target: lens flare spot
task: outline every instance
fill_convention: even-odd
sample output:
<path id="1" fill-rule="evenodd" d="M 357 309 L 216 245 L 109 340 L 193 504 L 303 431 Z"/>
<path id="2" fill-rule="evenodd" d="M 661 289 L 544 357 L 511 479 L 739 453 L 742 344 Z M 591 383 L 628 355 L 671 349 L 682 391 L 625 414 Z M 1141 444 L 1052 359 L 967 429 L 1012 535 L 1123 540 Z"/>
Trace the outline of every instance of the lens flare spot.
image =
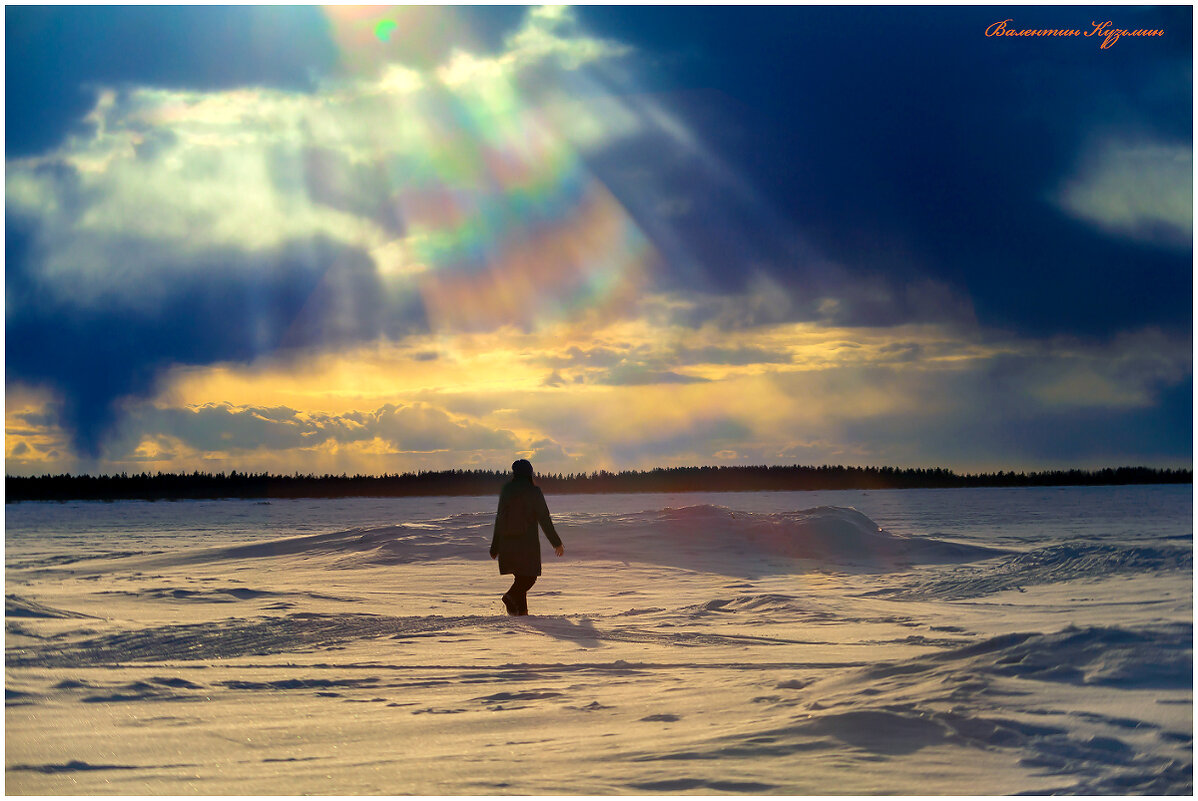
<path id="1" fill-rule="evenodd" d="M 398 26 L 394 20 L 385 19 L 378 22 L 375 26 L 374 32 L 376 37 L 382 42 L 386 42 L 390 41 L 392 34 Z"/>

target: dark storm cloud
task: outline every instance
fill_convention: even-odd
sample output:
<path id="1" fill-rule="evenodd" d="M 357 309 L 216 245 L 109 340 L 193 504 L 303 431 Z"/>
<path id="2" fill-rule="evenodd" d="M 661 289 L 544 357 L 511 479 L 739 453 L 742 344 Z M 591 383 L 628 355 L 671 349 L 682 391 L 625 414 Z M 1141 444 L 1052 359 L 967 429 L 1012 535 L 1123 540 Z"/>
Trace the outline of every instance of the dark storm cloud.
<path id="1" fill-rule="evenodd" d="M 275 7 L 33 6 L 5 7 L 6 49 L 6 159 L 40 153 L 59 144 L 93 106 L 98 86 L 145 85 L 200 89 L 224 89 L 247 86 L 271 86 L 301 90 L 311 89 L 314 77 L 333 68 L 337 52 L 319 8 Z"/>
<path id="2" fill-rule="evenodd" d="M 664 287 L 681 292 L 703 287 L 713 299 L 691 309 L 690 322 L 697 324 L 714 319 L 723 327 L 735 329 L 799 320 L 846 326 L 890 326 L 913 322 L 974 322 L 974 311 L 965 286 L 948 278 L 935 278 L 914 255 L 880 246 L 878 256 L 832 261 L 811 244 L 815 240 L 797 218 L 783 216 L 739 184 L 743 176 L 731 177 L 727 170 L 712 165 L 707 154 L 683 154 L 667 130 L 647 129 L 630 141 L 616 144 L 588 160 L 657 246 L 671 269 L 661 277 Z M 753 284 L 763 278 L 773 283 L 765 295 Z M 661 207 L 672 203 L 686 212 L 662 214 Z M 781 160 L 794 156 L 780 149 L 774 155 Z M 708 124 L 718 130 L 717 119 Z"/>
<path id="3" fill-rule="evenodd" d="M 585 7 L 579 15 L 598 35 L 619 32 L 642 56 L 640 85 L 684 123 L 725 168 L 716 174 L 664 137 L 650 137 L 592 157 L 590 161 L 664 249 L 691 270 L 682 278 L 737 292 L 754 268 L 764 269 L 784 284 L 812 286 L 818 294 L 833 294 L 862 274 L 883 273 L 894 286 L 931 278 L 970 298 L 982 324 L 1030 333 L 1098 333 L 1150 323 L 1182 328 L 1190 325 L 1190 248 L 1126 240 L 1064 214 L 1052 197 L 1084 162 L 1093 137 L 1119 134 L 1191 147 L 1191 11 L 1188 7 L 840 8 L 620 8 Z M 988 24 L 1015 14 L 1021 27 L 1088 27 L 1092 19 L 1116 19 L 1126 27 L 1165 28 L 1165 38 L 1122 41 L 1105 51 L 1090 39 L 996 41 L 982 35 Z M 662 197 L 685 200 L 686 213 L 665 218 L 656 210 Z M 812 269 L 812 252 L 846 269 L 842 277 Z M 726 173 L 754 188 L 748 202 L 719 178 Z M 861 309 L 857 317 L 901 318 L 902 310 Z"/>
<path id="4" fill-rule="evenodd" d="M 696 293 L 685 287 L 677 287 L 675 297 L 688 301 L 658 313 L 675 324 L 693 328 L 710 325 L 729 332 L 799 321 L 839 327 L 891 327 L 911 323 L 931 323 L 960 328 L 976 329 L 977 321 L 971 299 L 944 282 L 923 278 L 906 281 L 879 273 L 853 275 L 842 268 L 822 263 L 808 271 L 809 280 L 774 274 L 762 269 L 755 270 L 736 291 Z M 762 353 L 764 362 L 775 361 L 771 355 Z"/>
<path id="5" fill-rule="evenodd" d="M 968 470 L 1010 469 L 1023 464 L 1059 468 L 1097 468 L 1118 465 L 1192 466 L 1193 382 L 1189 380 L 1161 391 L 1152 405 L 1133 408 L 1028 409 L 1023 406 L 993 403 L 995 396 L 979 397 L 977 405 L 931 419 L 893 414 L 837 425 L 835 435 L 852 442 L 874 442 L 873 462 L 937 465 L 954 464 Z"/>
<path id="6" fill-rule="evenodd" d="M 842 441 L 871 443 L 874 460 L 890 463 L 958 464 L 973 469 L 993 469 L 1003 465 L 1039 465 L 1059 467 L 1103 467 L 1119 463 L 1189 465 L 1192 458 L 1192 370 L 1190 341 L 1166 339 L 1160 332 L 1148 331 L 1101 345 L 1060 342 L 1054 348 L 995 356 L 973 371 L 918 371 L 919 385 L 908 388 L 917 408 L 832 423 L 828 433 Z M 859 376 L 863 383 L 883 385 L 888 377 L 874 367 Z"/>
<path id="7" fill-rule="evenodd" d="M 247 361 L 268 353 L 286 354 L 312 345 L 331 346 L 386 334 L 400 335 L 421 324 L 421 308 L 414 300 L 409 308 L 389 303 L 379 287 L 372 263 L 359 253 L 325 241 L 297 242 L 269 253 L 247 254 L 241 251 L 215 249 L 204 253 L 204 262 L 176 278 L 169 294 L 149 305 L 81 305 L 50 290 L 31 273 L 37 259 L 36 247 L 10 218 L 7 233 L 7 263 L 6 370 L 8 379 L 49 386 L 62 393 L 59 423 L 74 435 L 79 446 L 87 455 L 97 455 L 102 436 L 118 416 L 120 398 L 149 394 L 161 370 L 173 365 L 202 365 L 227 361 Z"/>

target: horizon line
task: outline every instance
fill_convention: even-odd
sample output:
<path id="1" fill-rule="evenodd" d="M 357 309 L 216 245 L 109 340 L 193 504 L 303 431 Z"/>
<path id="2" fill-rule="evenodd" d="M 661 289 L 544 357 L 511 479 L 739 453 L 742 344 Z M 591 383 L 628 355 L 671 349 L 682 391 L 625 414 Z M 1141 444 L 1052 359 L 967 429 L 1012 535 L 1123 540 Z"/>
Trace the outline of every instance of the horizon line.
<path id="1" fill-rule="evenodd" d="M 1165 467 L 1127 464 L 1094 468 L 1077 467 L 1033 469 L 1025 468 L 966 471 L 945 467 L 904 467 L 895 465 L 791 464 L 698 465 L 657 466 L 648 468 L 634 468 L 557 471 L 536 471 L 535 476 L 567 480 L 571 477 L 583 479 L 599 476 L 614 476 L 648 474 L 659 472 L 697 470 L 796 470 L 888 471 L 946 473 L 963 478 L 994 476 L 1028 476 L 1077 473 L 1092 474 L 1123 471 L 1182 472 L 1192 474 L 1193 467 Z M 311 472 L 275 473 L 233 469 L 228 471 L 210 472 L 197 470 L 185 471 L 155 471 L 99 473 L 70 473 L 6 474 L 5 479 L 84 478 L 120 478 L 168 476 L 190 477 L 261 478 L 303 479 L 312 478 L 380 479 L 461 473 L 468 474 L 510 474 L 510 468 L 450 467 L 451 468 L 411 470 L 393 473 L 319 473 Z"/>

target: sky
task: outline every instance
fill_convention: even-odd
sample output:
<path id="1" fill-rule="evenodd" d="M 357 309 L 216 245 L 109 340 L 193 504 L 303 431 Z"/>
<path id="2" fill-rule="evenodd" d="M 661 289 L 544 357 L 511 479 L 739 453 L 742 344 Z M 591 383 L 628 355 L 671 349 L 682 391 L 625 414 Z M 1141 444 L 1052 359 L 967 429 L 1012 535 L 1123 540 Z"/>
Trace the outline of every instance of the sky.
<path id="1" fill-rule="evenodd" d="M 1192 467 L 1193 428 L 1192 6 L 853 7 L 102 7 L 5 7 L 5 465 L 7 474 L 226 471 L 375 474 L 458 468 L 502 469 L 524 456 L 542 473 L 710 464 L 840 464 L 1012 471 L 1133 465 Z M 1078 30 L 1075 36 L 986 36 L 1001 21 L 1011 30 Z M 1106 20 L 1112 29 L 1163 31 L 1161 36 L 1085 36 Z"/>

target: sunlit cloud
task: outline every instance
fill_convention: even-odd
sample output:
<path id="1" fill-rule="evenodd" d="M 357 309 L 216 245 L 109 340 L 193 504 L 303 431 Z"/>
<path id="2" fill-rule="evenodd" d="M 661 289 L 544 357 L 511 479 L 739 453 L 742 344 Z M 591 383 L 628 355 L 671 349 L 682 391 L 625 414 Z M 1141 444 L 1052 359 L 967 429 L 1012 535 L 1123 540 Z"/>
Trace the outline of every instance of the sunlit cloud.
<path id="1" fill-rule="evenodd" d="M 271 256 L 288 242 L 312 242 L 323 237 L 339 242 L 373 241 L 384 237 L 376 224 L 311 199 L 306 193 L 285 185 L 288 162 L 301 157 L 303 102 L 278 92 L 255 90 L 215 95 L 138 88 L 128 93 L 104 92 L 92 114 L 93 132 L 73 138 L 59 154 L 7 163 L 7 181 L 18 189 L 8 197 L 9 212 L 35 220 L 39 255 L 37 275 L 49 290 L 80 306 L 112 304 L 135 308 L 150 307 L 181 288 L 180 275 L 221 270 L 221 253 Z"/>
<path id="2" fill-rule="evenodd" d="M 506 38 L 504 51 L 496 56 L 478 56 L 457 49 L 447 64 L 437 70 L 437 77 L 447 86 L 457 89 L 469 87 L 481 95 L 510 92 L 507 85 L 495 86 L 494 81 L 512 82 L 524 69 L 549 61 L 566 70 L 576 70 L 591 63 L 628 54 L 631 48 L 620 43 L 588 36 L 578 30 L 571 10 L 564 6 L 541 6 L 530 10 L 523 26 Z"/>
<path id="3" fill-rule="evenodd" d="M 561 471 L 703 463 L 853 462 L 918 458 L 912 439 L 979 416 L 993 423 L 1091 411 L 1124 412 L 1149 406 L 1162 390 L 1188 379 L 1191 342 L 1151 329 L 1125 333 L 1107 341 L 990 339 L 935 325 L 841 328 L 806 322 L 775 323 L 730 331 L 713 326 L 690 328 L 659 314 L 662 307 L 684 312 L 711 299 L 649 296 L 644 303 L 658 309 L 658 324 L 644 311 L 585 330 L 562 323 L 536 330 L 513 328 L 448 336 L 429 334 L 293 359 L 264 358 L 255 363 L 176 368 L 166 373 L 154 400 L 128 406 L 118 435 L 108 442 L 104 453 L 111 464 L 145 462 L 155 469 L 186 468 L 188 458 L 225 469 L 263 469 L 287 463 L 290 470 L 353 469 L 353 459 L 365 459 L 375 470 L 444 469 L 467 463 L 502 468 L 513 454 L 537 455 L 539 469 Z M 874 430 L 866 440 L 856 432 L 884 420 L 894 427 L 889 437 Z"/>
<path id="4" fill-rule="evenodd" d="M 5 393 L 5 461 L 8 471 L 31 472 L 64 472 L 74 463 L 69 434 L 58 423 L 58 400 L 52 391 L 19 383 L 8 383 Z"/>
<path id="5" fill-rule="evenodd" d="M 576 115 L 545 110 L 557 100 L 524 94 L 519 82 L 538 69 L 570 70 L 624 52 L 624 47 L 570 32 L 571 15 L 564 9 L 534 10 L 499 55 L 477 55 L 455 48 L 446 63 L 422 69 L 398 63 L 383 64 L 378 73 L 329 81 L 314 94 L 255 88 L 204 93 L 141 87 L 101 91 L 83 132 L 71 137 L 56 153 L 7 162 L 8 210 L 34 225 L 39 253 L 37 276 L 52 291 L 78 305 L 114 304 L 147 309 L 182 287 L 178 273 L 203 274 L 222 269 L 223 256 L 234 250 L 243 264 L 257 257 L 269 259 L 286 246 L 323 240 L 368 254 L 378 275 L 398 291 L 424 291 L 435 308 L 477 281 L 474 307 L 502 281 L 539 282 L 552 272 L 567 283 L 550 288 L 580 302 L 613 287 L 647 258 L 648 244 L 601 186 L 594 182 L 550 120 L 576 119 Z M 590 116 L 591 140 L 602 139 L 598 114 Z M 509 299 L 491 316 L 510 316 L 516 304 Z M 537 256 L 548 236 L 549 253 Z"/>
<path id="6" fill-rule="evenodd" d="M 1079 172 L 1066 183 L 1059 193 L 1059 204 L 1071 215 L 1095 224 L 1115 234 L 1133 239 L 1176 246 L 1187 246 L 1193 241 L 1193 145 L 1140 139 L 1109 138 L 1094 146 L 1085 157 Z"/>
<path id="7" fill-rule="evenodd" d="M 224 403 L 168 408 L 145 405 L 135 409 L 125 418 L 126 437 L 111 444 L 110 458 L 119 462 L 149 451 L 161 461 L 165 453 L 161 443 L 178 443 L 188 450 L 201 453 L 207 458 L 251 455 L 262 451 L 275 453 L 317 450 L 330 446 L 373 445 L 380 452 L 398 456 L 438 454 L 459 460 L 465 453 L 492 452 L 510 453 L 520 446 L 511 432 L 490 428 L 422 402 L 403 405 L 388 404 L 376 410 L 335 415 L 300 411 L 286 407 L 239 407 Z"/>

